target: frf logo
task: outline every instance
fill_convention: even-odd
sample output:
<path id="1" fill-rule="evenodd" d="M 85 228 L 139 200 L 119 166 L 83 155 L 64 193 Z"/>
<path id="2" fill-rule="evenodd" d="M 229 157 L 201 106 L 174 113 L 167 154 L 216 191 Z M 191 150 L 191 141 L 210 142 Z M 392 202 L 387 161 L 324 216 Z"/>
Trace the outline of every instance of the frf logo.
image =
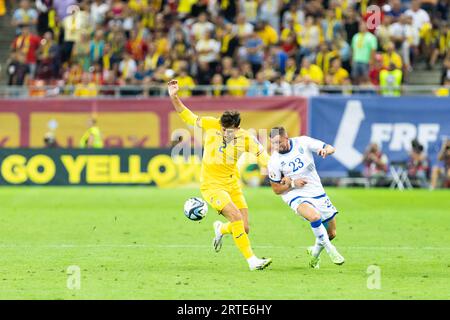
<path id="1" fill-rule="evenodd" d="M 440 129 L 440 125 L 435 123 L 427 123 L 415 124 L 406 122 L 396 123 L 382 122 L 384 123 L 373 123 L 371 126 L 370 140 L 366 143 L 374 142 L 382 146 L 387 143 L 389 151 L 396 152 L 403 151 L 408 152 L 411 148 L 411 141 L 416 138 L 424 147 L 426 151 L 429 144 L 437 141 Z M 357 100 L 348 100 L 336 137 L 334 144 L 336 148 L 335 158 L 350 170 L 355 168 L 362 162 L 363 154 L 355 148 L 354 144 L 359 133 L 361 124 L 365 117 L 364 111 L 361 102 Z"/>

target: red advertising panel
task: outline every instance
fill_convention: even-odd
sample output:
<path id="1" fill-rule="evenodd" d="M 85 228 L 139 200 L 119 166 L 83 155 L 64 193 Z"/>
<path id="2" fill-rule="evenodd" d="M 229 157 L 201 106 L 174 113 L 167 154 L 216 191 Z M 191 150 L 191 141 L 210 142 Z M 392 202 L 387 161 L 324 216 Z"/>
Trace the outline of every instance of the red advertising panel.
<path id="1" fill-rule="evenodd" d="M 58 144 L 62 147 L 78 147 L 80 139 L 87 128 L 89 118 L 96 117 L 106 147 L 146 148 L 163 147 L 170 146 L 172 133 L 177 130 L 186 127 L 174 111 L 168 98 L 154 98 L 150 99 L 99 99 L 95 100 L 71 99 L 0 100 L 0 147 L 44 147 L 44 135 L 51 130 L 55 134 Z M 242 127 L 247 129 L 262 130 L 281 125 L 285 126 L 291 135 L 306 134 L 307 130 L 307 99 L 296 97 L 244 98 L 225 97 L 221 98 L 193 97 L 182 100 L 191 110 L 200 115 L 218 116 L 225 110 L 231 109 L 240 111 L 242 115 Z"/>

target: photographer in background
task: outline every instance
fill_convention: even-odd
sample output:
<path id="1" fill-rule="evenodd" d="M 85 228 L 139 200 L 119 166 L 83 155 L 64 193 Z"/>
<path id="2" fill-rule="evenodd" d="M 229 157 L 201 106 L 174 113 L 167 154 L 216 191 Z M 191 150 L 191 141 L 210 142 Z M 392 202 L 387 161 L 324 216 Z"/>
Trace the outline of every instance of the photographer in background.
<path id="1" fill-rule="evenodd" d="M 411 141 L 412 149 L 410 154 L 410 158 L 408 162 L 408 175 L 412 182 L 422 188 L 428 187 L 428 180 L 430 168 L 429 167 L 429 162 L 427 156 L 424 152 L 424 148 L 417 139 Z"/>
<path id="2" fill-rule="evenodd" d="M 45 148 L 57 148 L 58 146 L 54 132 L 50 131 L 44 135 L 44 140 Z"/>
<path id="3" fill-rule="evenodd" d="M 371 185 L 374 186 L 379 185 L 383 181 L 386 176 L 388 168 L 388 159 L 386 155 L 381 151 L 377 143 L 372 143 L 368 146 L 363 159 L 364 167 L 364 176 L 369 179 Z"/>
<path id="4" fill-rule="evenodd" d="M 431 178 L 431 182 L 430 189 L 434 189 L 438 186 L 439 180 L 442 180 L 442 185 L 445 189 L 450 187 L 450 140 L 447 138 L 444 142 L 440 151 L 438 155 L 438 159 L 441 163 L 433 167 Z"/>

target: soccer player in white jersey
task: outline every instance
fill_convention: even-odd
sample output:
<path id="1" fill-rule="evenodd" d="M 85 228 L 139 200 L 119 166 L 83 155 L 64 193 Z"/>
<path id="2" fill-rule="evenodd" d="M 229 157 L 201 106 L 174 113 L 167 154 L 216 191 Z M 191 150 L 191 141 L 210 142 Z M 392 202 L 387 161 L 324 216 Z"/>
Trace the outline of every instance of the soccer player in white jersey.
<path id="1" fill-rule="evenodd" d="M 273 190 L 276 194 L 281 195 L 283 200 L 298 214 L 310 222 L 312 230 L 316 238 L 315 245 L 306 251 L 311 255 L 310 267 L 319 268 L 321 250 L 325 249 L 334 264 L 340 265 L 344 263 L 344 259 L 330 241 L 336 234 L 336 224 L 335 217 L 337 211 L 326 194 L 315 166 L 313 153 L 325 158 L 335 152 L 335 148 L 319 140 L 304 136 L 289 138 L 284 127 L 276 127 L 271 130 L 270 137 L 272 153 L 268 166 L 270 182 Z"/>

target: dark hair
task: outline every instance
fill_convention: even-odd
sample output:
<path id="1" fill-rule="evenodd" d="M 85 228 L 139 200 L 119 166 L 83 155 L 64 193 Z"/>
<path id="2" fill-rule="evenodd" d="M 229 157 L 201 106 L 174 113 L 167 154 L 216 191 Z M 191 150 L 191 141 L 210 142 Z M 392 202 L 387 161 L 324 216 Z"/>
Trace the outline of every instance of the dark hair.
<path id="1" fill-rule="evenodd" d="M 424 149 L 423 145 L 421 145 L 419 141 L 417 139 L 413 139 L 411 143 L 413 151 L 419 153 L 421 153 Z"/>
<path id="2" fill-rule="evenodd" d="M 227 128 L 238 128 L 240 124 L 241 120 L 239 111 L 231 110 L 233 111 L 225 111 L 222 115 L 220 119 L 220 120 L 222 127 Z"/>
<path id="3" fill-rule="evenodd" d="M 273 127 L 270 132 L 270 137 L 271 139 L 277 136 L 278 135 L 282 136 L 286 136 L 287 135 L 286 130 L 284 127 L 280 126 L 276 127 Z"/>

